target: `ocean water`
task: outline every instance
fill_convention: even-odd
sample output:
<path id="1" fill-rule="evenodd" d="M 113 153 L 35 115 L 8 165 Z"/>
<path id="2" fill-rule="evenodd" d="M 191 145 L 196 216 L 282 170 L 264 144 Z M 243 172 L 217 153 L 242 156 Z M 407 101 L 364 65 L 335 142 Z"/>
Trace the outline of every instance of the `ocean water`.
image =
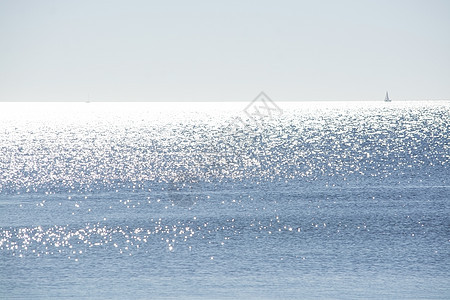
<path id="1" fill-rule="evenodd" d="M 171 103 L 76 103 L 0 104 L 0 299 L 74 298 L 124 299 L 450 299 L 450 102 L 361 103 L 357 102 L 313 103 L 279 103 L 281 113 L 253 119 L 242 113 L 247 103 Z"/>

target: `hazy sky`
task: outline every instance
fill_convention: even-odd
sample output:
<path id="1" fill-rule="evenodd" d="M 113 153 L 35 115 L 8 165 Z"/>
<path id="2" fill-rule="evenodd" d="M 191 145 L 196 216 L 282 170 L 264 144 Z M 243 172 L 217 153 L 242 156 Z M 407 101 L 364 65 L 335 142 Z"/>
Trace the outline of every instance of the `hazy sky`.
<path id="1" fill-rule="evenodd" d="M 404 0 L 262 1 L 234 0 L 220 1 L 148 1 L 42 0 L 38 1 L 0 0 L 0 101 L 87 101 L 89 96 L 91 101 L 251 101 L 262 89 L 275 100 L 382 100 L 387 89 L 393 99 L 450 99 L 450 0 Z"/>

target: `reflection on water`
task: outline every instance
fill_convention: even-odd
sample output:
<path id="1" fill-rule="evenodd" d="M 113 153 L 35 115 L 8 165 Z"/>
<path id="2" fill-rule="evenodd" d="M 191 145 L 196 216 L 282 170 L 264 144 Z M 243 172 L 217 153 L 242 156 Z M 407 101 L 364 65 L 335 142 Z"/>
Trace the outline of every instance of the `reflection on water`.
<path id="1" fill-rule="evenodd" d="M 308 104 L 280 103 L 285 113 L 271 120 L 261 120 L 230 129 L 230 122 L 240 111 L 242 104 L 195 104 L 190 105 L 97 103 L 83 104 L 42 104 L 38 105 L 2 104 L 0 124 L 0 281 L 4 298 L 20 296 L 26 291 L 30 297 L 87 296 L 105 298 L 127 297 L 258 298 L 346 297 L 379 298 L 445 298 L 450 292 L 446 284 L 450 274 L 449 253 L 449 135 L 450 105 L 445 102 L 430 103 L 330 103 Z"/>

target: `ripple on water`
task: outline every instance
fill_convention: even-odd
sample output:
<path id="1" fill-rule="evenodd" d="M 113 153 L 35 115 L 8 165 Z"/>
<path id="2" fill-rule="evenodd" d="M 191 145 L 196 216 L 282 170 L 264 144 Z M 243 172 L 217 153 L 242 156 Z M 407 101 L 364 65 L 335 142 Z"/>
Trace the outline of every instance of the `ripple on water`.
<path id="1" fill-rule="evenodd" d="M 45 259 L 65 265 L 66 270 L 76 271 L 70 263 L 84 264 L 85 277 L 53 270 L 76 285 L 90 286 L 92 277 L 108 274 L 112 281 L 101 291 L 122 294 L 125 280 L 135 292 L 144 284 L 163 298 L 189 294 L 203 298 L 227 295 L 223 283 L 239 287 L 234 296 L 258 295 L 273 298 L 281 297 L 276 291 L 284 290 L 287 299 L 326 289 L 331 281 L 339 292 L 338 277 L 362 286 L 361 298 L 373 295 L 377 290 L 360 279 L 368 274 L 387 286 L 385 297 L 424 295 L 441 296 L 449 291 L 442 283 L 450 274 L 448 258 L 449 132 L 450 109 L 447 102 L 329 106 L 325 105 L 305 106 L 290 104 L 281 117 L 235 128 L 229 125 L 233 114 L 213 110 L 196 113 L 185 111 L 154 113 L 149 103 L 137 109 L 101 111 L 105 106 L 62 111 L 49 117 L 9 118 L 0 119 L 0 258 L 12 271 L 19 258 L 30 263 L 28 270 L 34 274 L 46 274 Z M 10 278 L 1 272 L 0 284 L 8 282 L 10 295 L 18 295 L 24 290 L 11 282 L 23 277 L 35 296 L 43 296 L 23 274 L 11 272 Z M 205 293 L 197 292 L 188 278 L 193 278 L 205 284 Z M 429 286 L 412 285 L 427 277 Z M 395 285 L 393 278 L 408 278 Z M 343 282 L 342 294 L 350 284 Z M 328 298 L 333 294 L 324 292 L 321 296 Z M 137 292 L 126 295 L 145 297 Z M 62 283 L 61 290 L 72 290 Z M 280 288 L 269 288 L 273 284 Z"/>

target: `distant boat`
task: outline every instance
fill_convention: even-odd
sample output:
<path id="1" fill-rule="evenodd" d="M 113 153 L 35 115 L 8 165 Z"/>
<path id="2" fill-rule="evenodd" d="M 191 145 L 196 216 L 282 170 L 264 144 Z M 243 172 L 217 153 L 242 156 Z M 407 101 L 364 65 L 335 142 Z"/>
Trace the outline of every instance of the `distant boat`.
<path id="1" fill-rule="evenodd" d="M 391 102 L 392 101 L 389 97 L 388 92 L 386 92 L 385 100 L 383 101 L 387 102 Z"/>

